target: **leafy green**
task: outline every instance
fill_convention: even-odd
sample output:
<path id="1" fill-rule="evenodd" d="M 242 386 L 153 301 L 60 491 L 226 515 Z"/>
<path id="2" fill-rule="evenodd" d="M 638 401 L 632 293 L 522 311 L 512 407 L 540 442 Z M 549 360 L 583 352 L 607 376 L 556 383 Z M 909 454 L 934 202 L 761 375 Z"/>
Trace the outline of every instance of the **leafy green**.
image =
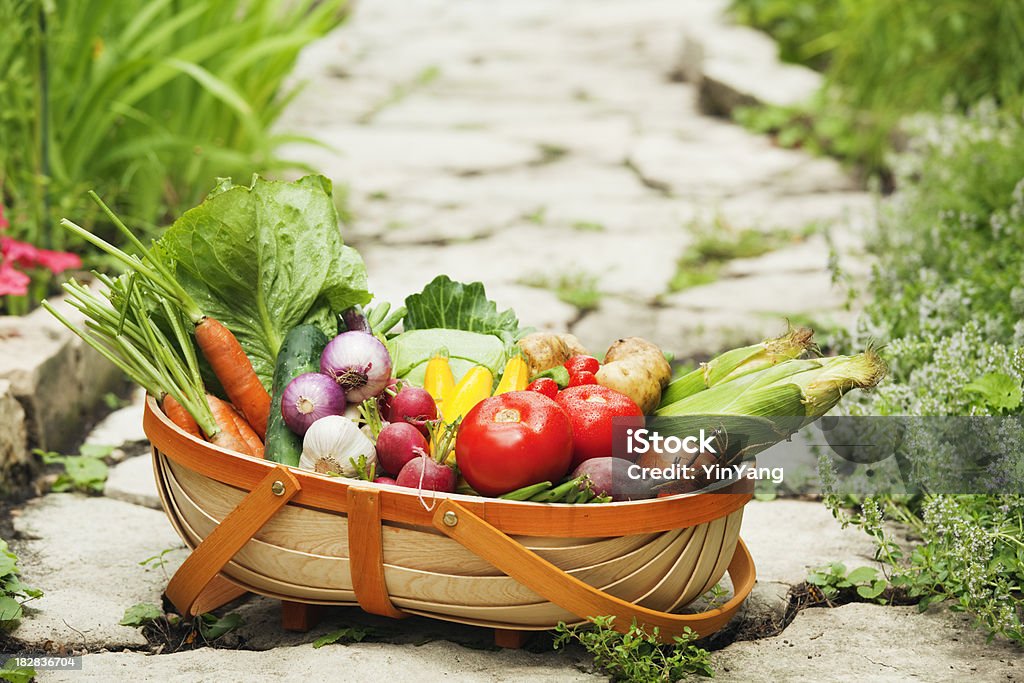
<path id="1" fill-rule="evenodd" d="M 124 626 L 139 627 L 149 624 L 164 617 L 164 612 L 158 605 L 151 603 L 137 603 L 126 610 L 119 624 Z"/>
<path id="2" fill-rule="evenodd" d="M 17 658 L 9 658 L 0 668 L 0 679 L 9 683 L 29 683 L 36 677 L 37 673 L 33 667 L 27 666 L 19 666 Z"/>
<path id="3" fill-rule="evenodd" d="M 254 179 L 251 186 L 238 186 L 224 180 L 202 204 L 181 216 L 159 241 L 159 252 L 170 263 L 179 281 L 206 314 L 217 319 L 235 334 L 250 358 L 261 381 L 269 390 L 275 361 L 287 331 L 302 323 L 314 324 L 330 335 L 335 332 L 334 312 L 370 301 L 364 265 L 358 252 L 342 243 L 329 180 L 321 176 L 308 176 L 291 183 Z"/>
<path id="4" fill-rule="evenodd" d="M 989 373 L 964 386 L 964 390 L 968 392 L 978 394 L 986 406 L 994 411 L 1011 411 L 1021 406 L 1022 400 L 1022 390 L 1020 382 L 1003 373 Z"/>
<path id="5" fill-rule="evenodd" d="M 210 613 L 203 613 L 197 621 L 198 627 L 201 634 L 207 641 L 212 641 L 241 626 L 243 622 L 242 616 L 236 613 L 231 613 L 219 618 L 215 615 Z"/>
<path id="6" fill-rule="evenodd" d="M 46 465 L 54 464 L 63 466 L 64 472 L 58 475 L 50 489 L 55 492 L 76 491 L 97 494 L 103 492 L 109 469 L 103 459 L 113 451 L 113 447 L 103 446 L 86 445 L 82 447 L 82 455 L 64 455 L 54 452 L 46 452 L 35 448 L 34 453 L 40 456 Z"/>
<path id="7" fill-rule="evenodd" d="M 318 638 L 313 643 L 313 647 L 318 649 L 326 645 L 341 642 L 346 643 L 357 642 L 361 642 L 368 636 L 373 634 L 373 630 L 363 627 L 343 627 Z"/>
<path id="8" fill-rule="evenodd" d="M 405 301 L 407 312 L 403 322 L 405 331 L 438 328 L 454 329 L 497 336 L 506 342 L 512 341 L 521 334 L 517 317 L 512 308 L 499 312 L 496 304 L 487 298 L 483 284 L 479 282 L 466 284 L 452 281 L 447 275 L 440 275 L 427 285 L 422 292 L 407 297 Z"/>

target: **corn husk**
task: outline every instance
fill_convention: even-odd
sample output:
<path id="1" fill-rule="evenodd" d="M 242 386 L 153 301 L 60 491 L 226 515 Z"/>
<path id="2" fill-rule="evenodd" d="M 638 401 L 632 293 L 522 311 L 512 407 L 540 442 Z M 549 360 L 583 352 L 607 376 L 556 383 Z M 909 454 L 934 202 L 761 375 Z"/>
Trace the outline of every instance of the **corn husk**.
<path id="1" fill-rule="evenodd" d="M 813 338 L 813 331 L 807 328 L 796 328 L 779 337 L 766 340 L 760 343 L 728 351 L 670 383 L 663 394 L 659 407 L 664 407 L 710 388 L 772 367 L 784 361 L 797 358 L 807 351 L 814 349 Z"/>

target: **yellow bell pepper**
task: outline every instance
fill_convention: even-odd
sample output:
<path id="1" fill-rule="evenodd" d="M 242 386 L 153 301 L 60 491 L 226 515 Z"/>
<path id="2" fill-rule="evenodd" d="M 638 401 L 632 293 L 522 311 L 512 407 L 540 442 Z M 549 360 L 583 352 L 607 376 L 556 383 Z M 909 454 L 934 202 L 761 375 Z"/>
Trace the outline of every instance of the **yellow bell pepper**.
<path id="1" fill-rule="evenodd" d="M 512 391 L 521 391 L 525 389 L 529 381 L 529 369 L 527 364 L 521 353 L 515 353 L 507 362 L 498 385 L 494 393 L 495 396 Z"/>
<path id="2" fill-rule="evenodd" d="M 424 388 L 434 399 L 438 407 L 439 414 L 443 416 L 446 401 L 450 404 L 455 392 L 455 380 L 449 362 L 447 350 L 441 349 L 432 356 L 426 367 L 424 381 Z"/>
<path id="3" fill-rule="evenodd" d="M 453 423 L 464 416 L 478 403 L 491 395 L 491 389 L 493 385 L 493 375 L 487 367 L 477 365 L 469 370 L 456 386 L 451 403 L 446 405 L 449 409 L 444 410 L 443 414 L 444 420 L 448 423 Z"/>

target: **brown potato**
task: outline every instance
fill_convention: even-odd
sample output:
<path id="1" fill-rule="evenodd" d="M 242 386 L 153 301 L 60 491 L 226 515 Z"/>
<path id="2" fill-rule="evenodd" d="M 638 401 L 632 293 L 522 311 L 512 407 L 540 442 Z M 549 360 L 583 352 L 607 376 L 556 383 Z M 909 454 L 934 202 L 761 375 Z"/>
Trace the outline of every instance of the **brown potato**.
<path id="1" fill-rule="evenodd" d="M 630 397 L 646 415 L 655 410 L 660 400 L 662 392 L 671 379 L 671 368 L 661 349 L 652 343 L 638 337 L 630 337 L 614 342 L 605 357 L 605 362 L 596 375 L 599 384 L 609 387 Z"/>

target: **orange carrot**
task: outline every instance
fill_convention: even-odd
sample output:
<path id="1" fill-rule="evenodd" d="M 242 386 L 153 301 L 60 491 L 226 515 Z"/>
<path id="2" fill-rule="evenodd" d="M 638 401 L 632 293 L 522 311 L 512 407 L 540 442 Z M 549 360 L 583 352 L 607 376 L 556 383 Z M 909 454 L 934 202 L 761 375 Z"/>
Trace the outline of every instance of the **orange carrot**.
<path id="1" fill-rule="evenodd" d="M 253 457 L 264 458 L 264 445 L 259 437 L 241 414 L 237 410 L 233 410 L 233 416 L 235 419 L 236 426 L 242 438 L 249 448 Z"/>
<path id="2" fill-rule="evenodd" d="M 231 401 L 242 413 L 249 424 L 261 439 L 265 438 L 270 409 L 271 397 L 261 383 L 243 349 L 233 334 L 217 320 L 206 316 L 195 327 L 196 341 Z"/>
<path id="3" fill-rule="evenodd" d="M 170 394 L 166 394 L 162 401 L 162 408 L 169 419 L 177 426 L 188 433 L 200 439 L 205 440 L 196 421 L 188 411 L 176 400 Z"/>
<path id="4" fill-rule="evenodd" d="M 212 395 L 207 395 L 207 400 L 219 430 L 209 441 L 224 448 L 248 455 L 253 455 L 252 450 L 239 432 L 234 415 L 234 408 L 229 404 Z"/>

